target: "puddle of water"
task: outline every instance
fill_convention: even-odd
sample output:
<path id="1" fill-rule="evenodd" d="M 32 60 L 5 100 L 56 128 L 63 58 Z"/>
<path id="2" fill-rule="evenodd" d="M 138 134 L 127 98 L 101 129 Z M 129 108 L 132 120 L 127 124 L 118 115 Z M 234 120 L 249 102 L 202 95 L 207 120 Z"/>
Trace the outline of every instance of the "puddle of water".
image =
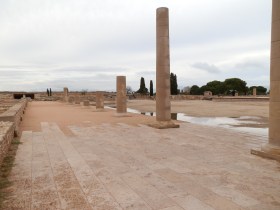
<path id="1" fill-rule="evenodd" d="M 261 118 L 253 116 L 242 116 L 237 118 L 221 117 L 194 117 L 188 116 L 183 113 L 171 113 L 171 119 L 176 120 L 187 122 L 195 124 L 210 126 L 217 127 L 221 127 L 231 129 L 236 131 L 255 135 L 264 137 L 268 137 L 268 128 L 263 128 L 247 127 L 246 124 L 250 124 L 257 125 L 262 123 L 258 122 Z M 129 108 L 126 110 L 131 113 L 133 113 L 151 116 L 156 116 L 156 112 L 141 112 L 137 110 Z"/>

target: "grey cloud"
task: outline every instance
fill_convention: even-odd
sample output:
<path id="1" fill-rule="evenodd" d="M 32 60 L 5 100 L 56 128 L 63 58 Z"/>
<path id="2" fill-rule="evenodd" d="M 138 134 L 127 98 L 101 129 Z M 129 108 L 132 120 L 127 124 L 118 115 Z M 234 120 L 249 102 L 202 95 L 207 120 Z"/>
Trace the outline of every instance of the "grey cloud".
<path id="1" fill-rule="evenodd" d="M 245 69 L 254 69 L 253 65 L 235 66 L 238 55 L 249 54 L 269 49 L 270 19 L 271 2 L 266 0 L 258 0 L 258 4 L 253 0 L 199 0 L 193 1 L 179 0 L 175 2 L 171 0 L 162 1 L 140 0 L 121 0 L 117 1 L 109 0 L 85 0 L 81 1 L 71 0 L 52 0 L 44 1 L 32 0 L 22 1 L 18 0 L 12 1 L 0 0 L 0 26 L 1 30 L 0 41 L 0 91 L 16 87 L 25 88 L 43 88 L 52 82 L 58 87 L 73 84 L 73 88 L 79 88 L 85 85 L 91 88 L 114 88 L 116 74 L 124 74 L 128 76 L 129 85 L 137 87 L 141 75 L 147 80 L 155 78 L 155 29 L 155 9 L 160 6 L 166 6 L 170 8 L 170 47 L 172 65 L 172 71 L 179 75 L 184 75 L 188 63 L 194 63 L 198 58 L 209 63 L 195 63 L 192 67 L 198 68 L 211 73 L 221 73 L 213 75 L 219 79 L 225 76 L 218 67 L 210 63 L 231 63 L 227 60 L 233 60 L 228 69 L 236 70 L 239 66 Z M 201 75 L 200 80 L 208 80 Z M 20 80 L 27 80 L 29 85 Z"/>
<path id="2" fill-rule="evenodd" d="M 236 64 L 235 67 L 238 69 L 243 70 L 241 69 L 246 70 L 257 70 L 261 69 L 266 70 L 268 67 L 268 65 L 258 61 L 247 61 L 245 62 Z"/>
<path id="3" fill-rule="evenodd" d="M 190 65 L 195 68 L 200 69 L 207 72 L 212 73 L 219 73 L 220 71 L 220 69 L 216 66 L 212 64 L 209 64 L 205 62 L 196 62 L 198 63 L 194 63 L 193 65 Z"/>

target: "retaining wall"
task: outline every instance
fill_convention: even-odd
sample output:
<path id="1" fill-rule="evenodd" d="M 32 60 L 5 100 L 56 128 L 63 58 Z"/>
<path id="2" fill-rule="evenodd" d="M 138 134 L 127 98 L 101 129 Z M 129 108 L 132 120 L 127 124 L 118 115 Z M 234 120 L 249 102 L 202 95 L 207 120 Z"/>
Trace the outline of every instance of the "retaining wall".
<path id="1" fill-rule="evenodd" d="M 15 127 L 14 132 L 15 137 L 18 136 L 19 136 L 19 126 L 26 107 L 27 105 L 27 101 L 26 99 L 22 99 L 19 103 L 16 104 L 11 107 L 6 111 L 4 113 L 0 114 L 0 121 L 9 122 L 13 122 Z"/>
<path id="2" fill-rule="evenodd" d="M 14 134 L 15 126 L 13 122 L 6 122 L 0 121 L 0 167 L 1 165 L 3 160 L 7 153 L 10 146 L 11 142 L 14 137 Z"/>

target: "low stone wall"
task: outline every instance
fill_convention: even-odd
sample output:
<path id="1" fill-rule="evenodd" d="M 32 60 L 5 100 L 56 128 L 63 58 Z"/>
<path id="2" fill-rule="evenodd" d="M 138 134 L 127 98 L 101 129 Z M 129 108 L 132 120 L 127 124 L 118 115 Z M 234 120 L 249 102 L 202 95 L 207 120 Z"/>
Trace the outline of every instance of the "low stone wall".
<path id="1" fill-rule="evenodd" d="M 10 146 L 11 142 L 14 137 L 15 124 L 12 122 L 6 122 L 0 121 L 0 167 L 1 165 L 3 160 L 7 153 Z"/>
<path id="2" fill-rule="evenodd" d="M 172 100 L 201 100 L 205 97 L 202 95 L 171 95 L 170 98 Z"/>
<path id="3" fill-rule="evenodd" d="M 213 96 L 212 101 L 221 102 L 233 102 L 248 101 L 248 102 L 251 101 L 263 102 L 267 102 L 269 101 L 269 97 L 257 97 L 247 96 L 241 97 L 243 96 L 239 97 L 238 96 L 236 97 L 214 97 Z"/>
<path id="4" fill-rule="evenodd" d="M 25 109 L 27 105 L 27 101 L 26 99 L 22 99 L 19 103 L 16 104 L 11 107 L 6 111 L 4 113 L 0 114 L 0 121 L 9 122 L 13 122 L 14 124 L 15 129 L 14 130 L 14 134 L 15 136 L 19 136 L 19 125 L 22 119 L 22 115 L 24 114 Z"/>
<path id="5" fill-rule="evenodd" d="M 205 97 L 202 95 L 171 95 L 170 98 L 172 100 L 201 100 Z M 129 99 L 146 100 L 156 100 L 156 96 L 140 95 L 136 95 L 136 94 L 130 97 L 129 98 Z"/>

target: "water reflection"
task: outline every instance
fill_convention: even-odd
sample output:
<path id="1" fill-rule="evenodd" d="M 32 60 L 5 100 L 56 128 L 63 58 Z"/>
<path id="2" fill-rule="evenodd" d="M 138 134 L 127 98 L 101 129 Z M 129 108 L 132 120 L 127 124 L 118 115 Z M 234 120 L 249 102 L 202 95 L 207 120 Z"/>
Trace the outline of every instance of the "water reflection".
<path id="1" fill-rule="evenodd" d="M 267 137 L 268 135 L 268 129 L 267 127 L 263 128 L 263 127 L 258 128 L 254 127 L 248 127 L 245 125 L 251 124 L 255 125 L 262 124 L 257 121 L 261 119 L 258 117 L 243 116 L 238 118 L 220 117 L 194 117 L 188 116 L 182 113 L 171 113 L 171 119 L 173 120 L 177 120 L 191 123 L 196 124 L 210 126 L 217 127 L 221 127 L 235 130 L 239 132 L 243 132 L 252 134 L 260 136 Z M 128 112 L 133 113 L 145 115 L 156 116 L 156 112 L 141 112 L 137 110 L 128 108 L 127 110 Z"/>
<path id="2" fill-rule="evenodd" d="M 173 120 L 177 120 L 177 117 L 178 113 L 171 113 L 171 119 Z"/>

